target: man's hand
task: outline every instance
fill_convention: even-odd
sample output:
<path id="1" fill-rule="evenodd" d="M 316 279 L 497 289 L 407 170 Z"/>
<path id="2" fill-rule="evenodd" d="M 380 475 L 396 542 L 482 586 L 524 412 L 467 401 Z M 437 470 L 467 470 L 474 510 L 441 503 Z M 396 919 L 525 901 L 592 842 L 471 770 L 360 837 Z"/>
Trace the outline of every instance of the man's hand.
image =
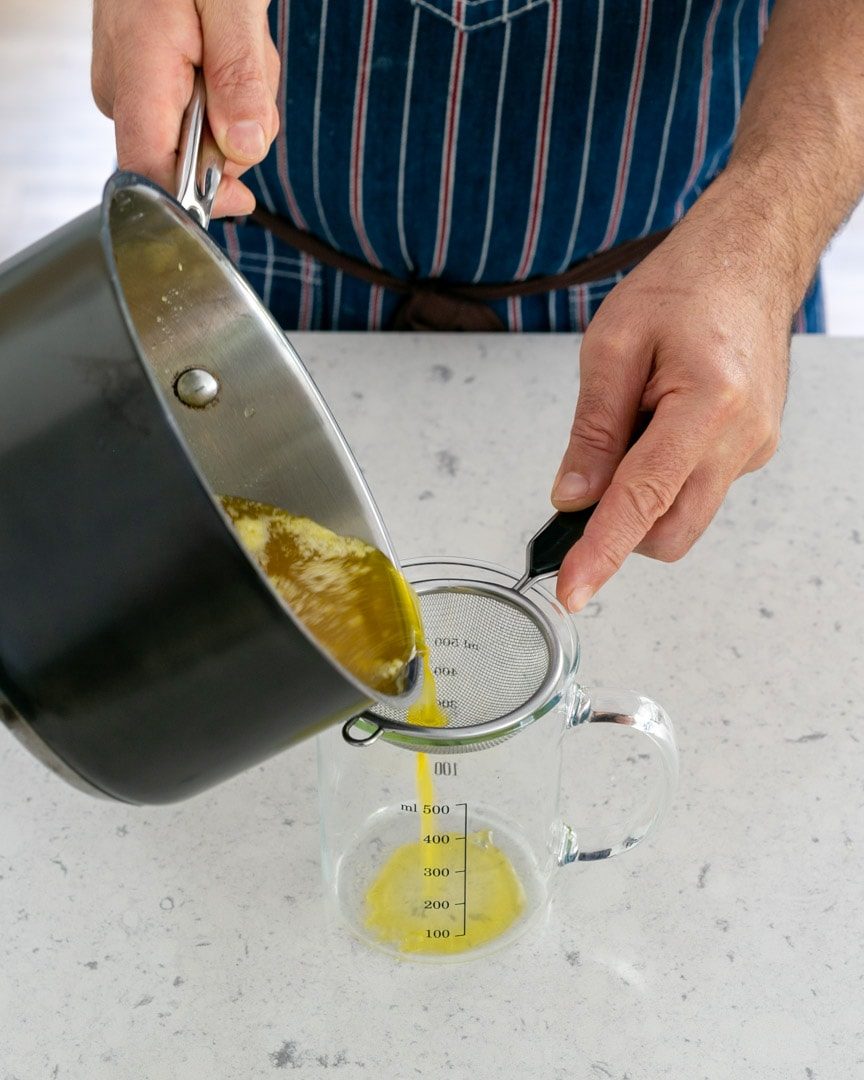
<path id="1" fill-rule="evenodd" d="M 574 510 L 600 501 L 582 537 L 566 557 L 558 577 L 558 597 L 572 610 L 579 610 L 633 550 L 669 562 L 684 555 L 712 520 L 733 480 L 767 462 L 777 446 L 787 381 L 790 326 L 799 298 L 785 280 L 781 264 L 772 265 L 768 247 L 760 242 L 759 225 L 741 212 L 742 191 L 732 174 L 719 178 L 667 239 L 609 294 L 588 328 L 582 343 L 580 392 L 569 444 L 553 488 L 553 503 L 561 510 Z M 627 446 L 638 410 L 654 413 L 646 430 L 628 452 Z"/>
<path id="2" fill-rule="evenodd" d="M 227 160 L 215 207 L 216 215 L 250 214 L 255 204 L 253 194 L 237 177 L 264 158 L 277 133 L 279 120 L 276 103 L 280 64 L 267 27 L 268 0 L 95 0 L 92 72 L 93 96 L 100 110 L 115 121 L 118 167 L 145 175 L 173 193 L 177 146 L 182 117 L 191 97 L 195 67 L 203 66 L 207 95 L 207 114 L 214 136 Z"/>
<path id="3" fill-rule="evenodd" d="M 864 4 L 859 0 L 777 0 L 744 103 L 730 163 L 665 241 L 608 296 L 585 334 L 581 356 L 582 382 L 572 437 L 557 479 L 553 502 L 561 509 L 576 509 L 600 500 L 583 537 L 569 553 L 558 576 L 558 596 L 577 611 L 634 550 L 668 561 L 682 556 L 707 527 L 734 478 L 765 463 L 776 447 L 787 378 L 789 328 L 826 245 L 864 192 Z M 625 455 L 636 412 L 641 408 L 655 413 L 644 434 Z"/>

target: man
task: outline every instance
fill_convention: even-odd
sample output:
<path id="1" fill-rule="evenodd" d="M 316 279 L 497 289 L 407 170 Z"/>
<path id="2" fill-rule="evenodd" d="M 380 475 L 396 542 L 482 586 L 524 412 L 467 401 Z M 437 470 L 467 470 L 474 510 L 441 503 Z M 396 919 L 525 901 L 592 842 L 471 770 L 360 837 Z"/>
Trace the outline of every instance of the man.
<path id="1" fill-rule="evenodd" d="M 583 538 L 570 551 L 559 575 L 558 594 L 573 611 L 581 608 L 633 550 L 668 561 L 681 557 L 707 527 L 734 478 L 762 466 L 776 449 L 786 388 L 790 329 L 821 330 L 821 298 L 816 274 L 822 249 L 859 199 L 864 183 L 864 3 L 848 0 L 434 0 L 273 0 L 242 0 L 95 0 L 93 83 L 97 103 L 116 123 L 119 164 L 171 188 L 180 118 L 191 93 L 193 66 L 204 66 L 210 123 L 229 163 L 216 212 L 241 218 L 262 204 L 272 233 L 250 218 L 213 230 L 286 328 L 377 329 L 397 322 L 405 297 L 379 280 L 438 281 L 453 290 L 476 283 L 513 283 L 554 275 L 641 236 L 660 242 L 633 270 L 625 264 L 591 282 L 490 301 L 484 311 L 511 330 L 584 330 L 579 397 L 572 432 L 553 490 L 554 505 L 571 510 L 600 501 Z M 644 434 L 627 450 L 638 411 L 653 414 Z"/>

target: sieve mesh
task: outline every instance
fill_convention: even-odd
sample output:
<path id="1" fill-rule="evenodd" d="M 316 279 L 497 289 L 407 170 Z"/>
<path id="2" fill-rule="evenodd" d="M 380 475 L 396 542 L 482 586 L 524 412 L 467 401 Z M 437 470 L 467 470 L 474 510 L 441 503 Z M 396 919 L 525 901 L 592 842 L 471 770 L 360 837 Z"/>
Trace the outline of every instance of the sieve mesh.
<path id="1" fill-rule="evenodd" d="M 418 593 L 439 703 L 448 718 L 448 728 L 462 728 L 494 721 L 522 708 L 544 686 L 554 665 L 549 632 L 545 631 L 540 613 L 526 598 L 509 590 L 496 590 L 477 584 L 440 586 Z M 403 723 L 407 722 L 407 709 L 378 705 L 374 711 L 377 716 Z"/>

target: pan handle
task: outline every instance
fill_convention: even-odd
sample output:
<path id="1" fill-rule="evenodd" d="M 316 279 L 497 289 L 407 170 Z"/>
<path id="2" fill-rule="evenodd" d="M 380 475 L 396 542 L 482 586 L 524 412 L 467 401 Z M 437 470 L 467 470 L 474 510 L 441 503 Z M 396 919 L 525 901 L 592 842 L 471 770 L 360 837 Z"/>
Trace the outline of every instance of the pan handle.
<path id="1" fill-rule="evenodd" d="M 178 149 L 176 179 L 176 199 L 202 228 L 206 229 L 209 223 L 215 198 L 223 173 L 225 158 L 214 138 L 206 116 L 206 95 L 203 75 L 200 69 L 196 69 L 192 95 L 182 120 Z"/>

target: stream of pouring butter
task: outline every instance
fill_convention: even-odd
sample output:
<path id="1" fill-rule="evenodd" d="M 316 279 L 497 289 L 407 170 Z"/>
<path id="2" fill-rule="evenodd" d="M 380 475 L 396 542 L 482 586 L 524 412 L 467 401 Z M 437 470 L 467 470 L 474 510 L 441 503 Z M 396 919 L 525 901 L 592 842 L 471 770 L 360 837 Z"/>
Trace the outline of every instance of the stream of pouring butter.
<path id="1" fill-rule="evenodd" d="M 356 678 L 384 695 L 400 693 L 406 665 L 416 650 L 422 661 L 423 676 L 420 697 L 407 713 L 407 723 L 429 727 L 446 727 L 449 718 L 437 701 L 436 684 L 417 596 L 403 575 L 383 553 L 358 539 L 340 536 L 307 518 L 298 517 L 276 507 L 232 496 L 220 499 L 242 542 L 283 598 L 319 642 Z M 465 834 L 454 831 L 439 834 L 435 815 L 423 811 L 438 804 L 428 755 L 416 753 L 416 785 L 419 838 L 392 851 L 365 895 L 367 927 L 382 941 L 402 951 L 420 953 L 453 953 L 465 951 L 500 935 L 517 919 L 524 907 L 523 889 L 508 857 L 494 845 L 490 828 Z M 461 871 L 451 865 L 458 851 Z M 442 836 L 441 842 L 429 842 L 430 835 Z"/>
<path id="2" fill-rule="evenodd" d="M 494 845 L 490 828 L 467 833 L 451 831 L 438 834 L 444 842 L 430 843 L 440 818 L 425 813 L 426 808 L 439 806 L 428 754 L 417 753 L 416 778 L 419 839 L 399 846 L 386 861 L 366 894 L 366 926 L 382 941 L 406 953 L 451 954 L 465 952 L 501 935 L 514 923 L 525 907 L 523 887 L 507 855 Z M 447 726 L 448 717 L 437 701 L 436 684 L 416 597 L 408 585 L 417 614 L 418 648 L 423 664 L 423 680 L 420 699 L 408 710 L 406 722 L 427 727 Z M 450 871 L 446 877 L 434 875 L 444 870 Z M 466 830 L 469 814 L 466 807 L 464 819 Z"/>

